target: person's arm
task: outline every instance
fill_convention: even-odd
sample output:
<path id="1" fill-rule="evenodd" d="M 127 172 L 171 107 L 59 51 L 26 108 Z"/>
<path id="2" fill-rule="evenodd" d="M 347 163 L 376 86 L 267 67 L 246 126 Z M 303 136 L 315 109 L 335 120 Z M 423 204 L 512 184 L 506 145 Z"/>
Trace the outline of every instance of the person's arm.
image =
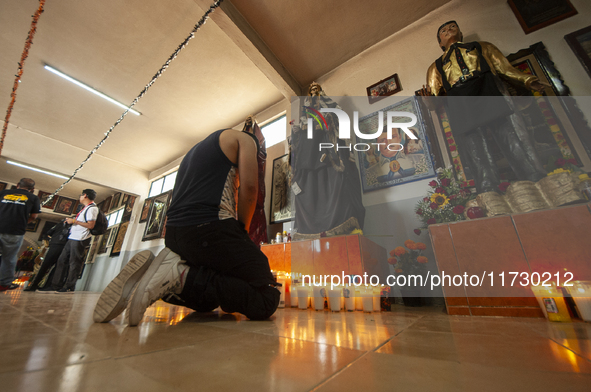
<path id="1" fill-rule="evenodd" d="M 490 43 L 486 42 L 480 42 L 484 56 L 490 64 L 501 77 L 513 83 L 517 84 L 526 88 L 541 91 L 547 86 L 540 82 L 536 76 L 524 73 L 512 66 L 508 60 L 500 51 L 497 47 Z"/>
<path id="2" fill-rule="evenodd" d="M 97 213 L 90 213 L 91 217 L 89 221 L 85 222 L 76 220 L 76 218 L 66 218 L 66 222 L 69 224 L 82 226 L 83 227 L 89 229 L 89 230 L 94 228 L 96 221 L 96 216 L 98 213 L 98 207 L 96 207 L 97 209 Z M 88 213 L 89 211 L 85 212 Z"/>
<path id="3" fill-rule="evenodd" d="M 237 160 L 240 185 L 238 192 L 238 196 L 237 217 L 239 222 L 243 223 L 247 232 L 250 227 L 250 223 L 255 210 L 258 193 L 258 174 L 257 149 L 255 141 L 248 134 L 237 134 L 238 150 Z"/>

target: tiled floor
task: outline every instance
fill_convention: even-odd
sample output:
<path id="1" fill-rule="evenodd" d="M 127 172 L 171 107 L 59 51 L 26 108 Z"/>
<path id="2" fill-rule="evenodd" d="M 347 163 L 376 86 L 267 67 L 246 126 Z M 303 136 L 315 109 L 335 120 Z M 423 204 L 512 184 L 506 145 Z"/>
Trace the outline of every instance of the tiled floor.
<path id="1" fill-rule="evenodd" d="M 123 315 L 108 324 L 93 324 L 92 313 L 99 294 L 79 292 L 72 294 L 42 294 L 17 290 L 0 293 L 0 391 L 259 391 L 526 391 L 591 391 L 591 322 L 551 323 L 541 319 L 475 318 L 446 315 L 442 308 L 408 308 L 395 304 L 392 312 L 372 313 L 335 313 L 281 308 L 269 321 L 249 321 L 239 315 L 219 313 L 203 314 L 190 313 L 187 309 L 168 305 L 160 301 L 150 308 L 140 327 L 127 327 Z"/>

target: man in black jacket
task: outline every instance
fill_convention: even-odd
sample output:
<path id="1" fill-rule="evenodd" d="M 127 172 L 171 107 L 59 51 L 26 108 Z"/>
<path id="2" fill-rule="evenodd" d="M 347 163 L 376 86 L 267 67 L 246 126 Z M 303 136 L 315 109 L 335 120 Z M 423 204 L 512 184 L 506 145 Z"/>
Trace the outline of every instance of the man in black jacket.
<path id="1" fill-rule="evenodd" d="M 49 243 L 49 248 L 37 273 L 30 283 L 24 291 L 33 291 L 37 290 L 46 273 L 54 266 L 55 266 L 62 251 L 68 239 L 70 226 L 65 219 L 57 224 L 48 231 L 47 234 L 50 238 Z M 51 287 L 51 283 L 55 271 L 55 267 L 49 274 L 44 288 L 38 290 L 43 291 L 55 291 Z"/>

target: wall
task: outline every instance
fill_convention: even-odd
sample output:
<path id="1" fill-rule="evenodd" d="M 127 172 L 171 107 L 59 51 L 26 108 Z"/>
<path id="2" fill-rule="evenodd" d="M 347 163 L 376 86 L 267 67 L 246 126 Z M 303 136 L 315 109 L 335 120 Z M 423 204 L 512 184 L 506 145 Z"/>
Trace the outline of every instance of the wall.
<path id="1" fill-rule="evenodd" d="M 580 14 L 525 36 L 513 13 L 505 0 L 454 0 L 399 32 L 368 49 L 317 80 L 329 96 L 366 96 L 366 87 L 397 72 L 403 89 L 399 96 L 412 96 L 425 82 L 426 70 L 441 53 L 436 40 L 436 30 L 445 21 L 456 20 L 464 33 L 466 41 L 481 40 L 493 42 L 506 55 L 516 52 L 538 42 L 543 42 L 573 95 L 578 96 L 591 96 L 591 80 L 564 39 L 564 35 L 588 26 L 591 15 L 591 3 L 587 0 L 570 0 Z M 417 237 L 412 230 L 420 224 L 414 213 L 414 204 L 426 194 L 428 179 L 372 192 L 362 195 L 366 210 L 365 235 L 388 250 L 400 245 L 408 238 L 429 243 L 427 234 Z M 128 235 L 124 244 L 125 252 L 116 260 L 98 258 L 94 266 L 93 281 L 86 285 L 87 289 L 100 290 L 137 250 L 150 249 L 158 252 L 164 245 L 163 240 L 140 242 L 146 223 L 136 223 L 149 187 L 149 182 L 133 190 L 142 197 L 136 203 Z M 271 181 L 273 159 L 288 153 L 287 141 L 267 149 L 267 168 L 266 172 L 267 196 L 265 207 L 268 220 L 270 203 L 269 188 Z M 259 124 L 285 111 L 288 119 L 292 118 L 292 103 L 284 100 L 256 115 Z M 148 178 L 152 179 L 175 169 L 181 158 L 150 174 Z M 274 225 L 268 229 L 270 236 L 283 229 L 285 225 Z M 433 261 L 432 251 L 427 251 L 427 257 Z M 369 108 L 375 110 L 380 109 L 377 104 Z M 234 129 L 240 129 L 243 124 L 238 124 Z M 584 108 L 588 114 L 591 108 Z M 434 269 L 434 262 L 429 264 Z"/>

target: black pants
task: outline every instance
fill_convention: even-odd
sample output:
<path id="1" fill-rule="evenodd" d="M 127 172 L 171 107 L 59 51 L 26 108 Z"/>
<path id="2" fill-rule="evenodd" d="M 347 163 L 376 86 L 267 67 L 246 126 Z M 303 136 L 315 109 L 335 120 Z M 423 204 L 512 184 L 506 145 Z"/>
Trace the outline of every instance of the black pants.
<path id="1" fill-rule="evenodd" d="M 486 127 L 480 127 L 472 131 L 455 138 L 458 145 L 461 158 L 470 169 L 473 175 L 477 192 L 481 193 L 498 190 L 500 179 L 497 166 L 485 137 Z M 536 182 L 545 177 L 547 174 L 538 169 L 535 162 L 536 158 L 523 143 L 508 116 L 490 125 L 494 139 L 519 180 L 527 180 Z"/>
<path id="2" fill-rule="evenodd" d="M 62 288 L 74 290 L 75 286 L 83 264 L 84 251 L 90 242 L 91 238 L 82 241 L 68 240 L 64 248 L 59 257 L 52 282 L 52 286 L 56 289 L 61 289 L 61 277 L 64 272 L 66 265 L 69 265 L 69 269 L 66 281 Z"/>
<path id="3" fill-rule="evenodd" d="M 226 312 L 238 312 L 254 320 L 261 320 L 270 317 L 278 308 L 280 292 L 274 286 L 275 282 L 266 257 L 252 241 L 239 222 L 233 219 L 227 219 L 206 224 L 186 227 L 176 227 L 166 226 L 165 245 L 180 256 L 190 268 L 184 288 L 179 296 L 180 301 L 169 298 L 168 302 L 188 307 L 197 311 L 205 312 L 210 311 L 219 306 Z"/>
<path id="4" fill-rule="evenodd" d="M 56 265 L 57 261 L 63 250 L 65 244 L 58 244 L 52 245 L 50 244 L 49 248 L 38 271 L 30 285 L 31 289 L 36 289 L 42 280 L 46 273 L 50 270 L 52 266 Z M 52 284 L 52 279 L 55 274 L 55 268 L 46 281 L 46 285 L 48 286 Z"/>

